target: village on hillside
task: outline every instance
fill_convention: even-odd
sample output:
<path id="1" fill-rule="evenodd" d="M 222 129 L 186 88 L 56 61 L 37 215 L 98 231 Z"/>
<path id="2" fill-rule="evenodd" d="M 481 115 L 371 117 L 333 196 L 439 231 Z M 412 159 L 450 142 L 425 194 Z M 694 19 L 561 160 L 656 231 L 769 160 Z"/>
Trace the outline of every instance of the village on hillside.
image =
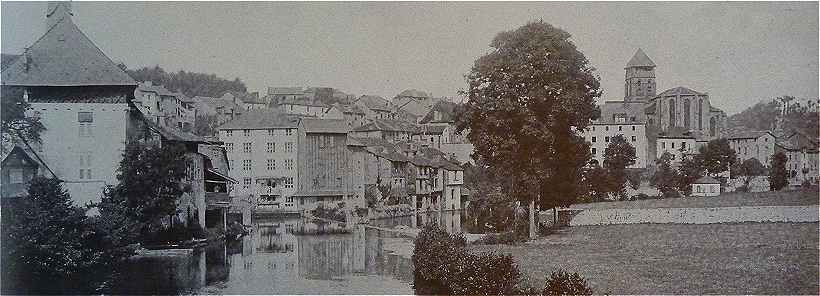
<path id="1" fill-rule="evenodd" d="M 3 231 L 10 229 L 5 219 L 24 219 L 10 209 L 32 207 L 33 193 L 81 212 L 61 215 L 83 221 L 110 220 L 106 234 L 94 239 L 135 252 L 140 268 L 127 271 L 141 280 L 115 283 L 113 293 L 279 293 L 283 291 L 223 284 L 259 271 L 246 260 L 262 260 L 270 273 L 322 280 L 362 273 L 389 277 L 384 286 L 407 288 L 406 281 L 420 283 L 419 274 L 411 271 L 409 253 L 398 240 L 415 239 L 418 254 L 421 241 L 436 236 L 424 233 L 425 225 L 435 224 L 446 233 L 462 233 L 467 242 L 484 246 L 515 240 L 527 247 L 567 231 L 597 231 L 603 225 L 699 224 L 764 222 L 817 223 L 816 200 L 820 141 L 817 131 L 796 126 L 798 116 L 817 116 L 819 100 L 783 97 L 767 102 L 776 111 L 766 128 L 744 125 L 742 116 L 729 116 L 720 107 L 723 98 L 709 96 L 709 90 L 676 86 L 662 91 L 655 88 L 663 79 L 650 55 L 637 47 L 633 56 L 624 56 L 624 97 L 596 98 L 597 116 L 570 132 L 581 141 L 583 164 L 577 168 L 578 179 L 565 177 L 564 181 L 585 185 L 570 202 L 545 200 L 554 184 L 542 184 L 535 199 L 515 199 L 516 192 L 529 184 L 515 172 L 507 176 L 487 169 L 504 165 L 490 156 L 518 149 L 489 143 L 500 138 L 481 129 L 481 107 L 461 99 L 435 96 L 415 85 L 391 97 L 349 93 L 331 86 L 301 87 L 273 83 L 262 91 L 227 91 L 209 96 L 187 94 L 160 81 L 142 80 L 107 56 L 75 22 L 70 2 L 49 2 L 44 19 L 48 30 L 22 52 L 2 54 L 2 91 L 3 109 L 2 182 Z M 177 256 L 176 249 L 201 257 L 201 268 L 172 267 L 167 271 L 180 279 L 152 279 L 145 271 L 159 268 L 138 258 Z M 588 273 L 583 273 L 597 293 L 647 293 L 622 287 L 627 280 L 607 285 Z M 419 294 L 470 294 L 469 290 L 450 290 L 430 284 L 414 288 Z M 795 208 L 745 212 L 744 206 L 782 206 L 778 200 L 794 201 Z M 334 293 L 322 281 L 316 290 L 280 284 L 293 293 Z M 672 210 L 666 214 L 628 212 L 655 203 Z M 58 180 L 66 200 L 57 202 L 46 180 Z M 139 221 L 131 238 L 120 221 Z M 668 293 L 707 293 L 713 290 L 656 290 Z M 328 234 L 351 235 L 338 242 L 324 240 Z M 405 294 L 409 291 L 385 289 L 376 294 Z M 416 271 L 437 269 L 414 261 Z M 346 294 L 370 293 L 375 290 L 344 290 Z M 109 258 L 110 250 L 101 250 L 95 258 Z M 807 291 L 801 288 L 772 291 L 786 293 Z M 530 174 L 551 176 L 549 172 L 533 169 Z M 712 208 L 715 214 L 706 214 L 693 208 Z M 317 258 L 321 252 L 344 255 Z M 16 271 L 28 270 L 25 263 L 18 263 Z M 431 254 L 442 250 L 426 245 Z M 716 290 L 732 294 L 743 290 Z M 523 272 L 532 275 L 539 267 Z"/>

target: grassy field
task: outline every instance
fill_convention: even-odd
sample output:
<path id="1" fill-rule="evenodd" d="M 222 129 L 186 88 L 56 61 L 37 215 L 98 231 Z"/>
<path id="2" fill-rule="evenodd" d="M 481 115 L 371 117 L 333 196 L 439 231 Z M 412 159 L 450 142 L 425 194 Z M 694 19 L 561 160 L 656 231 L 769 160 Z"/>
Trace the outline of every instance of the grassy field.
<path id="1" fill-rule="evenodd" d="M 659 199 L 628 201 L 604 202 L 572 205 L 573 208 L 596 209 L 627 208 L 682 208 L 687 207 L 691 208 L 712 207 L 753 206 L 787 206 L 818 205 L 818 191 L 816 190 L 800 190 L 776 192 L 761 192 L 751 193 L 739 192 L 725 193 L 719 196 L 713 197 L 690 197 Z"/>
<path id="2" fill-rule="evenodd" d="M 524 244 L 514 246 L 502 245 L 478 245 L 470 247 L 476 252 L 493 251 L 512 254 L 529 284 L 541 288 L 547 274 L 559 267 L 571 272 L 578 272 L 587 278 L 596 294 L 816 294 L 820 293 L 818 282 L 818 223 L 743 223 L 737 224 L 684 225 L 660 224 L 595 226 L 564 228 L 555 234 Z"/>

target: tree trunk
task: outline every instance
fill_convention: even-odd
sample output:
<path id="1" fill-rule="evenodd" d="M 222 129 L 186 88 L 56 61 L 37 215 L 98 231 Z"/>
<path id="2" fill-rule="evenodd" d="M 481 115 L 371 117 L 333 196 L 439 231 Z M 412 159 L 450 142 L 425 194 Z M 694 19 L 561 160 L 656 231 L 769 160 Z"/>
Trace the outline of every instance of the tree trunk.
<path id="1" fill-rule="evenodd" d="M 529 239 L 535 239 L 537 236 L 536 232 L 535 211 L 534 200 L 529 201 Z"/>

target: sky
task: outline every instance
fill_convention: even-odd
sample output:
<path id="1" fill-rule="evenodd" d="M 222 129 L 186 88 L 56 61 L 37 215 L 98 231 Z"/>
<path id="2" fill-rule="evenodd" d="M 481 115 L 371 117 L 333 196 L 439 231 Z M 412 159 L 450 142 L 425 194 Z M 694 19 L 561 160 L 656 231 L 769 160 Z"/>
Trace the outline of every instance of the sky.
<path id="1" fill-rule="evenodd" d="M 229 79 L 239 77 L 250 89 L 264 95 L 268 86 L 323 86 L 337 88 L 347 93 L 378 95 L 389 99 L 405 89 L 417 89 L 459 101 L 458 92 L 466 87 L 465 76 L 477 58 L 489 52 L 489 43 L 497 33 L 516 29 L 530 21 L 543 20 L 570 33 L 577 48 L 584 53 L 600 77 L 603 93 L 601 100 L 623 100 L 624 66 L 639 47 L 655 62 L 658 91 L 682 85 L 709 94 L 712 104 L 732 115 L 759 101 L 785 95 L 807 98 L 818 98 L 818 2 L 712 2 L 708 3 L 668 2 L 526 2 L 506 3 L 484 2 L 166 2 L 76 2 L 72 3 L 75 22 L 112 60 L 123 62 L 130 68 L 159 65 L 168 71 L 181 70 L 210 73 Z M 0 46 L 3 53 L 19 53 L 42 35 L 45 29 L 46 2 L 4 2 L 0 3 Z"/>

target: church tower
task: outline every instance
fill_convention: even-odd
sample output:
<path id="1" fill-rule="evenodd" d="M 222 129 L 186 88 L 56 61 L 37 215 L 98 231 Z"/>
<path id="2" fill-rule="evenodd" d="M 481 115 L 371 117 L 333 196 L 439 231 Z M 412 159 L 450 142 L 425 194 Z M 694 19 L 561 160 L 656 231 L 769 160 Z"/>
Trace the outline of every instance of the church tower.
<path id="1" fill-rule="evenodd" d="M 627 64 L 625 68 L 625 94 L 624 101 L 638 101 L 650 99 L 656 95 L 655 68 L 656 66 L 652 60 L 639 48 Z"/>

